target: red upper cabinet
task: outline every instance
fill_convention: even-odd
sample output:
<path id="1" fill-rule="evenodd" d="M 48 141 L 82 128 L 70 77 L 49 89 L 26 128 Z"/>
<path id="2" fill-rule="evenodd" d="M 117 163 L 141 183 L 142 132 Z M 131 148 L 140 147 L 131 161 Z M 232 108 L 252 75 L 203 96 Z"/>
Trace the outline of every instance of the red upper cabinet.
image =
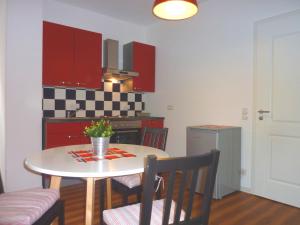
<path id="1" fill-rule="evenodd" d="M 102 55 L 102 44 L 101 46 L 102 34 L 87 31 L 78 29 L 74 29 L 75 31 L 75 43 L 74 66 L 75 69 L 74 73 L 76 82 L 77 80 L 76 86 L 82 87 L 95 88 L 99 88 L 101 83 L 101 76 L 102 70 L 100 69 L 102 65 L 101 59 Z"/>
<path id="2" fill-rule="evenodd" d="M 101 34 L 78 29 L 48 22 L 44 22 L 43 27 L 43 85 L 76 87 L 95 88 L 101 88 L 102 64 L 102 36 Z"/>
<path id="3" fill-rule="evenodd" d="M 53 86 L 62 86 L 70 84 L 72 80 L 73 71 L 74 55 L 74 48 L 73 44 L 74 34 L 72 28 L 64 26 L 46 22 L 44 22 L 43 27 L 43 84 Z"/>
<path id="4" fill-rule="evenodd" d="M 139 72 L 139 76 L 133 79 L 133 91 L 151 92 L 155 92 L 155 46 L 150 45 L 136 42 L 132 42 L 124 45 L 124 64 L 123 66 L 125 70 L 131 70 L 137 72 Z"/>

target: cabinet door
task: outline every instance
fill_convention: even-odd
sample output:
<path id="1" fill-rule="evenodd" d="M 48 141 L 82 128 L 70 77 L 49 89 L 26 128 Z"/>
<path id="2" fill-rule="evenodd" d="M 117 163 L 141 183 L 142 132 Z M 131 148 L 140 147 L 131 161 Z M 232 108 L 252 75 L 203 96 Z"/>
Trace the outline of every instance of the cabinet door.
<path id="1" fill-rule="evenodd" d="M 83 131 L 85 126 L 89 126 L 90 122 L 76 122 L 72 123 L 50 123 L 46 124 L 46 130 L 43 135 L 46 135 L 45 140 L 45 147 L 48 148 L 62 146 L 80 144 L 86 144 L 90 143 L 90 142 L 89 138 L 84 136 Z"/>
<path id="2" fill-rule="evenodd" d="M 50 148 L 54 147 L 72 145 L 82 144 L 86 144 L 90 143 L 88 138 L 86 138 L 82 136 L 62 134 L 49 134 L 47 137 L 46 148 Z"/>
<path id="3" fill-rule="evenodd" d="M 136 42 L 133 42 L 133 71 L 135 71 L 139 72 L 139 76 L 133 79 L 133 90 L 135 91 L 154 92 L 155 90 L 155 47 L 150 45 L 140 43 Z"/>
<path id="4" fill-rule="evenodd" d="M 163 128 L 164 126 L 164 120 L 162 119 L 157 119 L 153 120 L 149 119 L 144 119 L 146 120 L 142 120 L 142 128 L 146 127 L 153 128 Z"/>
<path id="5" fill-rule="evenodd" d="M 94 88 L 101 88 L 102 64 L 102 36 L 101 34 L 87 31 L 78 29 L 74 29 L 75 31 L 75 49 L 74 60 L 75 76 L 74 78 L 75 86 L 79 87 Z"/>
<path id="6" fill-rule="evenodd" d="M 73 73 L 74 53 L 74 45 L 73 47 L 74 34 L 72 28 L 48 22 L 44 22 L 43 25 L 43 85 L 58 86 L 66 86 L 71 84 L 71 78 Z"/>

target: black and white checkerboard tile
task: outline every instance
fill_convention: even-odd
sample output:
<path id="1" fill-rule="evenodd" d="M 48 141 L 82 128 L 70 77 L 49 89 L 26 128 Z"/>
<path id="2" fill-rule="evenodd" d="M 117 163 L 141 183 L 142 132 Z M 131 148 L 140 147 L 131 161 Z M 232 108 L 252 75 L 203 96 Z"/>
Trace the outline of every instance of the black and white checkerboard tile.
<path id="1" fill-rule="evenodd" d="M 136 112 L 140 112 L 144 110 L 145 106 L 143 99 L 143 94 L 139 93 L 129 93 L 121 92 L 120 88 L 120 84 L 105 82 L 104 85 L 104 91 L 85 89 L 60 88 L 54 87 L 43 87 L 43 117 L 66 117 L 68 111 L 76 112 L 76 117 L 118 116 L 135 116 Z"/>

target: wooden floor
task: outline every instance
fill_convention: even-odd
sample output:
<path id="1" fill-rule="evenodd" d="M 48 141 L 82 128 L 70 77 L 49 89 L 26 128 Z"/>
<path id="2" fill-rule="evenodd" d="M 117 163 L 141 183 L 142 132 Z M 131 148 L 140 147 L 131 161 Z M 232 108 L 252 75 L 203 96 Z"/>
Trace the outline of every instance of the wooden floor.
<path id="1" fill-rule="evenodd" d="M 237 192 L 223 198 L 222 200 L 214 200 L 212 204 L 212 209 L 210 217 L 210 225 L 300 225 L 300 209 L 282 204 L 249 194 L 241 192 Z M 61 196 L 65 203 L 65 225 L 84 225 L 85 201 L 85 183 L 82 184 L 79 184 L 62 188 L 61 192 Z M 98 183 L 96 189 L 96 200 L 94 225 L 99 224 L 99 216 Z M 112 200 L 113 205 L 117 205 L 121 203 L 121 196 L 113 191 Z M 197 195 L 193 209 L 193 215 L 197 214 L 197 208 L 200 204 L 200 195 Z M 130 199 L 135 201 L 135 196 Z"/>

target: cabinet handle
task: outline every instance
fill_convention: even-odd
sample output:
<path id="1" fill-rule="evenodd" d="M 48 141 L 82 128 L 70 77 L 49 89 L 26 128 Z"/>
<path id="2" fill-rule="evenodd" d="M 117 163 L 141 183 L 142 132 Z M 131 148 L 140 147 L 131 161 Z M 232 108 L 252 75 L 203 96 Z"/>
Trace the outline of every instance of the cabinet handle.
<path id="1" fill-rule="evenodd" d="M 78 87 L 80 84 L 80 82 L 75 83 L 77 84 Z"/>
<path id="2" fill-rule="evenodd" d="M 68 135 L 67 138 L 70 139 L 76 138 L 80 138 L 82 136 L 76 136 Z"/>
<path id="3" fill-rule="evenodd" d="M 142 88 L 140 88 L 134 87 L 134 90 L 138 91 L 142 91 Z"/>
<path id="4" fill-rule="evenodd" d="M 65 84 L 64 80 L 63 82 L 62 80 L 61 84 Z"/>

